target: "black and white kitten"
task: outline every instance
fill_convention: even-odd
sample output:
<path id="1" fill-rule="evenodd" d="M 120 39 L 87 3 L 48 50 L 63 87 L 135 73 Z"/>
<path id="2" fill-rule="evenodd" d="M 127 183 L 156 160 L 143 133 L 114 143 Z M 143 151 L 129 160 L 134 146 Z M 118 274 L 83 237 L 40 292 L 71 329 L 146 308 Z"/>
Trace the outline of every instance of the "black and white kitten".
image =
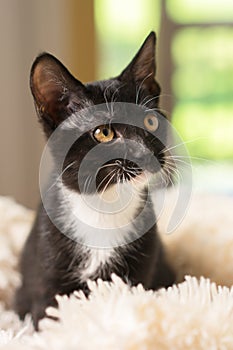
<path id="1" fill-rule="evenodd" d="M 147 109 L 158 110 L 160 87 L 154 78 L 155 72 L 155 35 L 153 31 L 146 39 L 139 51 L 124 71 L 118 77 L 107 80 L 84 84 L 74 78 L 69 72 L 55 57 L 46 53 L 39 56 L 32 65 L 30 84 L 40 122 L 48 139 L 60 128 L 61 132 L 51 144 L 51 150 L 54 161 L 54 169 L 50 179 L 52 184 L 45 192 L 43 202 L 39 207 L 36 219 L 30 235 L 25 245 L 21 261 L 22 285 L 16 293 L 15 308 L 22 318 L 28 313 L 32 314 L 35 327 L 38 328 L 38 321 L 45 316 L 45 310 L 48 305 L 56 305 L 55 294 L 69 294 L 76 290 L 82 290 L 88 295 L 87 279 L 99 279 L 110 280 L 113 272 L 132 285 L 142 283 L 145 288 L 157 289 L 163 286 L 170 286 L 174 281 L 174 275 L 166 261 L 162 245 L 157 233 L 155 215 L 148 191 L 146 179 L 158 171 L 158 167 L 152 165 L 152 155 L 157 159 L 159 166 L 163 167 L 164 160 L 163 156 L 164 144 L 149 131 L 157 129 L 158 119 L 144 110 L 137 114 L 136 110 L 132 113 L 139 124 L 128 125 L 116 119 L 116 114 L 127 115 L 127 108 L 121 109 L 121 103 L 138 105 L 147 99 Z M 119 211 L 111 210 L 113 196 L 122 196 L 132 187 L 133 199 Z M 64 132 L 69 141 L 76 132 L 81 133 L 68 149 L 62 162 L 62 172 L 59 173 L 57 164 L 61 161 L 64 144 L 62 139 Z M 100 152 L 93 153 L 83 169 L 79 182 L 76 177 L 81 171 L 81 165 L 86 156 L 97 146 L 102 146 Z M 109 210 L 98 212 L 98 196 L 103 196 Z M 96 244 L 85 241 L 85 235 L 90 233 Z M 100 236 L 108 237 L 108 245 L 104 240 L 102 248 Z M 107 107 L 102 113 L 97 109 L 99 105 Z M 88 117 L 85 111 L 94 107 Z M 120 150 L 122 155 L 113 156 Z M 121 238 L 119 245 L 117 237 Z M 142 123 L 143 128 L 137 127 Z"/>

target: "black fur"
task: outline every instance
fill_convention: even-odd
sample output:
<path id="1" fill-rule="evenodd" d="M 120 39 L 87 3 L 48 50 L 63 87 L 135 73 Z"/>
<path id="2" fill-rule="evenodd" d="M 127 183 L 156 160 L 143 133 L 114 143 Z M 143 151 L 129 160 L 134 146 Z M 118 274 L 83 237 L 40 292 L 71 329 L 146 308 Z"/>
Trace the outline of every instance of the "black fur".
<path id="1" fill-rule="evenodd" d="M 149 102 L 148 107 L 158 109 L 158 103 L 160 91 L 159 85 L 154 78 L 155 72 L 155 35 L 153 31 L 147 38 L 139 51 L 133 60 L 120 76 L 105 81 L 83 84 L 74 78 L 60 62 L 51 55 L 45 53 L 39 56 L 35 61 L 32 67 L 30 83 L 39 119 L 48 138 L 58 126 L 72 114 L 77 115 L 77 125 L 82 125 L 81 111 L 87 102 L 96 105 L 110 101 L 114 93 L 114 101 L 135 103 L 136 100 L 141 101 L 147 97 L 151 98 L 158 97 Z M 76 290 L 82 289 L 88 296 L 88 288 L 86 282 L 78 278 L 93 248 L 84 247 L 61 233 L 50 219 L 41 203 L 39 207 L 33 228 L 24 248 L 21 261 L 22 285 L 16 294 L 15 307 L 21 318 L 31 312 L 36 329 L 40 319 L 45 316 L 45 308 L 49 305 L 56 305 L 55 294 L 69 294 Z M 100 278 L 110 281 L 111 273 L 115 273 L 132 285 L 142 283 L 145 288 L 156 289 L 163 286 L 170 286 L 174 281 L 174 274 L 166 262 L 161 242 L 156 232 L 157 228 L 154 224 L 142 237 L 127 245 L 114 248 L 114 256 L 105 264 L 100 266 L 90 278 L 94 280 Z M 62 179 L 64 186 L 77 193 L 82 192 L 77 183 L 76 176 L 79 170 L 79 166 L 86 153 L 98 143 L 93 136 L 92 121 L 89 119 L 89 129 L 70 149 L 65 159 L 63 170 L 74 161 L 74 165 L 64 172 Z M 128 139 L 141 138 L 144 144 L 158 159 L 159 163 L 163 166 L 163 144 L 149 133 L 139 128 L 116 124 L 114 128 L 115 138 L 118 134 Z M 127 169 L 131 169 L 134 177 L 146 170 L 156 173 L 157 169 L 151 169 L 150 157 L 145 152 L 136 156 L 138 149 L 131 150 L 130 160 L 122 159 L 116 159 L 123 169 L 121 175 L 113 177 L 108 187 L 123 179 L 124 174 L 127 179 Z M 145 188 L 145 198 L 142 197 L 141 205 L 147 205 L 143 217 L 139 222 L 135 219 L 133 230 L 143 232 L 144 226 L 155 214 L 150 201 L 146 201 L 147 190 Z M 60 218 L 64 200 L 57 189 L 48 200 L 55 212 L 60 210 Z M 106 184 L 105 176 L 117 166 L 113 165 L 99 171 L 96 185 L 100 192 Z M 59 145 L 53 152 L 55 160 L 59 158 Z M 106 147 L 115 148 L 119 145 L 112 140 Z M 66 224 L 66 230 L 72 230 L 72 226 Z M 89 188 L 86 193 L 91 194 L 93 189 Z M 93 170 L 90 163 L 89 174 Z M 143 166 L 137 166 L 139 160 Z M 128 232 L 129 237 L 135 232 Z"/>

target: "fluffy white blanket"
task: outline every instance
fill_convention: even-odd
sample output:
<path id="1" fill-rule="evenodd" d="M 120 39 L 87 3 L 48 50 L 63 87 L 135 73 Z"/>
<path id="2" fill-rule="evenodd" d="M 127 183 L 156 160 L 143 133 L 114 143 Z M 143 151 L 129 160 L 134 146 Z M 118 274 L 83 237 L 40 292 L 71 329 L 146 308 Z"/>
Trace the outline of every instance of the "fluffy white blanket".
<path id="1" fill-rule="evenodd" d="M 141 285 L 132 289 L 126 285 L 116 276 L 112 276 L 112 284 L 101 281 L 89 283 L 92 292 L 88 300 L 79 292 L 75 292 L 70 298 L 58 297 L 59 309 L 49 308 L 46 313 L 60 317 L 59 323 L 46 318 L 40 322 L 40 333 L 34 333 L 29 316 L 24 322 L 20 322 L 17 316 L 10 308 L 15 288 L 20 284 L 20 277 L 17 271 L 18 257 L 32 222 L 34 214 L 8 198 L 0 197 L 0 349 L 23 350 L 53 350 L 106 349 L 117 350 L 182 349 L 233 349 L 233 289 L 229 289 L 233 282 L 233 199 L 219 196 L 203 195 L 195 195 L 184 221 L 172 235 L 162 235 L 169 257 L 178 274 L 179 285 L 156 292 L 144 291 Z M 166 222 L 162 217 L 159 222 L 160 229 L 163 233 Z M 167 204 L 167 210 L 171 210 Z"/>

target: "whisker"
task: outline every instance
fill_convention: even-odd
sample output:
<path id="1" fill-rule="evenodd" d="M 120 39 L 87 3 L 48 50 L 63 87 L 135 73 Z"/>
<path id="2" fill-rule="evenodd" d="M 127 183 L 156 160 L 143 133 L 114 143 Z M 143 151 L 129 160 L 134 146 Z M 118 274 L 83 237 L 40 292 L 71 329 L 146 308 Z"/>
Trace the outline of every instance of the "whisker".
<path id="1" fill-rule="evenodd" d="M 177 158 L 174 156 L 166 156 L 163 158 L 165 162 L 168 162 L 169 161 L 173 163 L 173 164 L 177 164 L 175 163 L 178 162 L 182 164 L 184 164 L 188 166 L 189 165 L 190 165 L 192 164 L 182 159 Z"/>
<path id="2" fill-rule="evenodd" d="M 169 181 L 168 174 L 164 171 L 166 170 L 162 169 L 159 174 L 161 178 L 162 184 L 163 182 L 166 187 L 168 186 L 170 182 Z"/>
<path id="3" fill-rule="evenodd" d="M 138 174 L 140 173 L 138 169 L 137 171 L 134 169 L 130 170 L 128 167 L 126 168 L 125 169 L 126 173 L 129 173 L 135 176 L 140 175 Z"/>
<path id="4" fill-rule="evenodd" d="M 205 137 L 198 137 L 196 138 L 191 140 L 185 141 L 182 142 L 173 146 L 168 146 L 167 148 L 167 146 L 160 151 L 159 154 L 161 154 L 163 152 L 169 152 L 169 151 L 179 147 L 183 145 L 185 145 L 196 141 L 200 139 L 202 139 Z"/>
<path id="5" fill-rule="evenodd" d="M 161 94 L 156 96 L 155 96 L 151 98 L 145 102 L 144 101 L 145 99 L 144 97 L 143 101 L 141 101 L 145 103 L 141 103 L 139 104 L 142 105 L 144 107 L 150 102 L 154 100 L 159 99 L 161 97 L 166 97 L 164 96 L 169 97 L 171 97 L 171 95 L 167 94 Z"/>
<path id="6" fill-rule="evenodd" d="M 148 108 L 144 111 L 147 112 L 156 112 L 161 114 L 160 112 L 164 113 L 167 117 L 168 115 L 169 117 L 170 113 L 169 111 L 159 107 L 160 108 Z"/>
<path id="7" fill-rule="evenodd" d="M 101 186 L 104 181 L 107 180 L 107 179 L 110 175 L 116 171 L 116 169 L 113 169 L 112 171 L 105 176 L 99 184 L 96 189 L 96 194 L 98 191 L 98 190 Z"/>
<path id="8" fill-rule="evenodd" d="M 172 182 L 172 176 L 176 175 L 179 181 L 183 178 L 182 175 L 177 168 L 170 164 L 168 164 L 164 167 L 165 173 L 166 171 L 168 175 L 169 173 L 169 178 Z"/>
<path id="9" fill-rule="evenodd" d="M 121 182 L 120 179 L 120 170 L 121 170 L 119 167 L 117 174 L 117 192 L 119 196 L 121 205 L 125 203 L 122 203 L 123 198 L 122 197 L 120 194 L 120 186 Z"/>
<path id="10" fill-rule="evenodd" d="M 149 99 L 153 96 L 151 95 L 146 95 L 140 102 L 140 106 L 144 106 L 144 103 L 147 98 Z"/>
<path id="11" fill-rule="evenodd" d="M 117 93 L 119 93 L 117 92 L 127 84 L 123 84 L 121 85 L 117 88 L 115 90 L 113 94 L 112 93 L 111 102 L 111 115 L 115 114 L 114 113 L 114 109 L 113 111 L 114 107 L 114 101 L 115 103 L 114 98 L 116 94 Z"/>
<path id="12" fill-rule="evenodd" d="M 135 166 L 131 167 L 127 166 L 127 171 L 128 169 L 131 170 L 143 170 L 139 167 L 133 167 Z"/>
<path id="13" fill-rule="evenodd" d="M 172 157 L 177 158 L 178 161 L 178 158 L 181 158 L 195 160 L 205 161 L 213 164 L 216 164 L 217 162 L 213 160 L 205 158 L 198 157 L 188 156 L 179 155 L 173 154 L 175 155 L 170 155 L 170 157 Z"/>
<path id="14" fill-rule="evenodd" d="M 143 85 L 143 84 L 147 78 L 149 78 L 152 74 L 153 73 L 149 73 L 142 81 L 139 86 L 137 90 L 136 91 L 136 97 L 135 104 L 138 105 L 138 101 L 140 92 Z"/>
<path id="15" fill-rule="evenodd" d="M 170 168 L 170 170 L 174 172 L 178 171 L 181 175 L 182 173 L 182 171 L 186 169 L 187 169 L 187 164 L 185 162 L 177 164 L 176 162 L 174 165 L 173 161 L 171 164 L 169 161 L 166 161 L 166 163 Z"/>
<path id="16" fill-rule="evenodd" d="M 88 186 L 89 186 L 92 179 L 92 175 L 89 175 L 85 181 L 84 184 L 84 193 L 87 192 L 88 188 Z"/>
<path id="17" fill-rule="evenodd" d="M 104 187 L 100 195 L 100 197 L 101 199 L 108 186 L 114 177 L 115 176 L 115 172 L 110 178 Z"/>
<path id="18" fill-rule="evenodd" d="M 127 172 L 128 180 L 134 180 L 134 182 L 139 184 L 143 184 L 143 181 L 137 178 L 137 177 L 138 176 L 133 173 L 131 173 Z"/>
<path id="19" fill-rule="evenodd" d="M 113 163 L 106 164 L 98 168 L 96 173 L 97 173 L 101 170 L 108 167 L 113 166 L 115 166 L 119 164 L 115 162 Z"/>
<path id="20" fill-rule="evenodd" d="M 173 181 L 171 172 L 167 169 L 162 169 L 161 173 L 165 176 L 162 176 L 162 180 L 165 180 L 165 186 L 169 186 L 171 183 L 174 188 L 175 186 L 174 181 Z"/>
<path id="21" fill-rule="evenodd" d="M 114 81 L 113 81 L 107 86 L 106 87 L 103 93 L 103 94 L 105 101 L 107 109 L 110 115 L 111 115 L 111 108 L 109 106 L 109 102 L 107 98 L 107 92 L 109 88 L 110 90 L 110 88 L 114 83 Z"/>
<path id="22" fill-rule="evenodd" d="M 67 166 L 66 167 L 56 179 L 53 183 L 49 188 L 47 191 L 48 191 L 60 180 L 62 176 L 65 172 L 66 171 L 77 162 L 75 161 L 74 161 Z"/>
<path id="23" fill-rule="evenodd" d="M 173 164 L 166 162 L 163 167 L 162 170 L 163 170 L 165 174 L 169 175 L 170 178 L 171 174 L 172 176 L 174 172 L 178 170 L 177 169 Z"/>
<path id="24" fill-rule="evenodd" d="M 164 157 L 164 165 L 170 164 L 171 165 L 174 167 L 177 167 L 177 165 L 174 159 L 172 158 L 168 158 Z M 181 162 L 185 163 L 186 165 L 187 163 L 181 160 Z"/>
<path id="25" fill-rule="evenodd" d="M 175 163 L 171 160 L 168 160 L 168 158 L 165 162 L 163 167 L 166 168 L 166 167 L 170 167 L 171 170 L 178 170 L 177 164 Z"/>
<path id="26" fill-rule="evenodd" d="M 141 106 L 144 107 L 150 102 L 154 100 L 159 99 L 160 95 L 156 96 L 155 96 L 151 98 L 144 102 L 145 99 L 142 101 Z"/>

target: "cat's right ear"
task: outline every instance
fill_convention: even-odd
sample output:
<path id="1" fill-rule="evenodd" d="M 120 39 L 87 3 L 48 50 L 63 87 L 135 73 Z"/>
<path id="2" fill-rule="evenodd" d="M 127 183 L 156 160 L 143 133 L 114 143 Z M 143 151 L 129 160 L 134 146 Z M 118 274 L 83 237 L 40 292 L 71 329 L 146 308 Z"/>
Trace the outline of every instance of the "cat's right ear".
<path id="1" fill-rule="evenodd" d="M 160 95 L 160 89 L 159 85 L 155 79 L 156 67 L 155 53 L 156 47 L 156 37 L 155 32 L 151 32 L 147 37 L 139 50 L 133 59 L 130 63 L 124 70 L 118 78 L 122 81 L 129 81 L 133 79 L 139 86 L 146 88 L 148 92 L 152 95 Z"/>
<path id="2" fill-rule="evenodd" d="M 30 78 L 30 85 L 39 118 L 46 134 L 48 136 L 55 130 L 57 126 L 69 116 L 83 106 L 81 101 L 85 100 L 85 86 L 80 81 L 76 80 L 61 62 L 53 56 L 47 53 L 44 53 L 37 57 L 32 66 Z"/>

